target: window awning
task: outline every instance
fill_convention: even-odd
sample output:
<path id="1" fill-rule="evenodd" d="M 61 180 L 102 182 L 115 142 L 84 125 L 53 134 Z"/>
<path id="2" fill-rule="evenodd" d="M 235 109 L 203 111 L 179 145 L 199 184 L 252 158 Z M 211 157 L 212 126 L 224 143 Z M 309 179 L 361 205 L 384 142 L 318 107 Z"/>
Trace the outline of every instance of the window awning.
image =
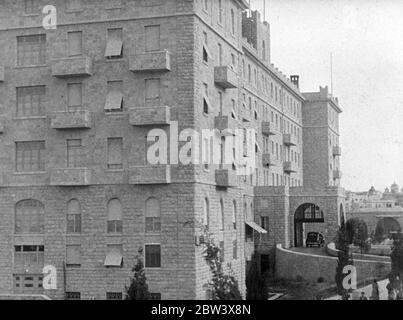
<path id="1" fill-rule="evenodd" d="M 247 225 L 256 231 L 261 234 L 267 234 L 267 231 L 254 222 L 252 221 L 245 221 L 246 226 Z"/>
<path id="2" fill-rule="evenodd" d="M 104 266 L 109 267 L 121 267 L 122 265 L 123 258 L 122 253 L 117 251 L 118 250 L 111 250 L 107 255 L 105 259 Z"/>

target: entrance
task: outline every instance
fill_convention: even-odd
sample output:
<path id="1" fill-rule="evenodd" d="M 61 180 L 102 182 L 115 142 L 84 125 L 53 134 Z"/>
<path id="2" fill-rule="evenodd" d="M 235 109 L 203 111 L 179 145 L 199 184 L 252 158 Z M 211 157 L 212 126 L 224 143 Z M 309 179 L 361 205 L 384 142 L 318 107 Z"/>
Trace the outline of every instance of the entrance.
<path id="1" fill-rule="evenodd" d="M 299 206 L 295 213 L 294 218 L 294 243 L 295 247 L 300 247 L 304 246 L 304 239 L 306 235 L 306 230 L 309 225 L 307 224 L 315 224 L 324 223 L 324 215 L 322 210 L 317 205 L 310 203 L 306 203 L 300 206 Z M 309 228 L 310 232 L 312 228 Z"/>

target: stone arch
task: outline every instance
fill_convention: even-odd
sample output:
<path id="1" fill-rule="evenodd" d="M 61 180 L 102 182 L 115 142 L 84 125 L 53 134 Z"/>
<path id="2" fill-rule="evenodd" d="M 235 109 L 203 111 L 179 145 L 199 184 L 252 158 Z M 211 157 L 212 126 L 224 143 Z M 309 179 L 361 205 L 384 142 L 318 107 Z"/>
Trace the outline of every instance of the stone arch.
<path id="1" fill-rule="evenodd" d="M 392 238 L 393 233 L 400 233 L 401 231 L 401 227 L 399 223 L 395 218 L 391 217 L 382 217 L 378 222 L 376 226 L 375 232 L 375 236 L 378 241 L 379 241 L 383 240 L 387 238 Z"/>
<path id="2" fill-rule="evenodd" d="M 296 210 L 294 216 L 294 247 L 300 247 L 304 245 L 305 227 L 306 224 L 316 224 L 325 222 L 324 218 L 324 214 L 320 207 L 313 203 L 304 203 L 299 206 Z"/>

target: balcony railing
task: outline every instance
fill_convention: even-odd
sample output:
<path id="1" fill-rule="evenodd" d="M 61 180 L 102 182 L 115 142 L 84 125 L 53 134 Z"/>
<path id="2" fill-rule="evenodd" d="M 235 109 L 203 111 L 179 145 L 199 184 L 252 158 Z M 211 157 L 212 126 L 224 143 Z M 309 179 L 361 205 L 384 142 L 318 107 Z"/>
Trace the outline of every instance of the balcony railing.
<path id="1" fill-rule="evenodd" d="M 271 123 L 269 122 L 263 121 L 261 125 L 262 130 L 262 134 L 266 136 L 274 135 L 276 134 Z"/>
<path id="2" fill-rule="evenodd" d="M 92 170 L 88 168 L 63 168 L 59 169 L 55 169 L 51 170 L 50 175 L 50 185 L 55 186 L 87 186 L 91 184 Z"/>
<path id="3" fill-rule="evenodd" d="M 92 117 L 90 112 L 86 110 L 78 111 L 72 112 L 68 111 L 62 112 L 58 112 L 51 115 L 51 128 L 61 130 L 74 129 L 90 129 L 92 125 Z"/>
<path id="4" fill-rule="evenodd" d="M 144 53 L 136 54 L 130 57 L 129 65 L 129 69 L 133 72 L 137 73 L 150 72 L 166 72 L 171 70 L 171 55 L 169 51 L 165 50 L 166 51 L 148 52 Z"/>
<path id="5" fill-rule="evenodd" d="M 236 187 L 237 185 L 237 176 L 235 171 L 234 170 L 226 169 L 219 169 L 215 171 L 215 177 L 216 185 L 219 187 L 227 188 L 232 187 Z"/>
<path id="6" fill-rule="evenodd" d="M 92 58 L 85 56 L 81 56 L 79 57 L 65 58 L 57 59 L 52 61 L 52 76 L 62 78 L 69 77 L 75 77 L 92 76 Z"/>
<path id="7" fill-rule="evenodd" d="M 166 106 L 157 106 L 155 107 L 145 107 L 131 108 L 129 111 L 129 121 L 131 125 L 136 126 L 141 126 L 164 125 L 170 125 L 170 107 Z"/>
<path id="8" fill-rule="evenodd" d="M 135 185 L 139 185 L 162 184 L 167 184 L 171 183 L 171 174 L 169 165 L 145 165 L 141 166 L 136 166 L 131 168 L 130 171 L 129 183 Z"/>
<path id="9" fill-rule="evenodd" d="M 284 145 L 289 146 L 296 146 L 297 144 L 297 140 L 295 136 L 290 134 L 284 134 L 283 137 L 283 141 Z"/>
<path id="10" fill-rule="evenodd" d="M 336 156 L 341 156 L 341 147 L 337 146 L 334 146 L 333 149 L 333 155 Z"/>
<path id="11" fill-rule="evenodd" d="M 291 161 L 286 161 L 286 163 L 285 161 L 283 165 L 284 167 L 284 172 L 287 173 L 293 173 L 297 172 L 297 167 L 295 163 Z"/>
<path id="12" fill-rule="evenodd" d="M 214 76 L 215 84 L 220 87 L 224 89 L 230 89 L 237 88 L 238 86 L 238 77 L 235 71 L 230 68 L 231 67 L 225 66 L 219 66 L 214 68 Z"/>

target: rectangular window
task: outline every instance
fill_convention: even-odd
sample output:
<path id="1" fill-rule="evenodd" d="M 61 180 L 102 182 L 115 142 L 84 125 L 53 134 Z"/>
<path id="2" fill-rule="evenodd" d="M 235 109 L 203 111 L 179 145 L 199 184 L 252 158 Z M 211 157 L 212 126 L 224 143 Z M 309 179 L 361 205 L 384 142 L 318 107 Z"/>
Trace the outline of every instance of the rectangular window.
<path id="1" fill-rule="evenodd" d="M 218 22 L 221 23 L 223 22 L 223 9 L 222 0 L 218 0 Z"/>
<path id="2" fill-rule="evenodd" d="M 65 299 L 68 300 L 79 300 L 81 299 L 81 295 L 80 292 L 66 292 L 65 295 Z"/>
<path id="3" fill-rule="evenodd" d="M 46 34 L 39 34 L 41 35 L 17 36 L 17 66 L 23 66 L 44 65 L 46 62 Z"/>
<path id="4" fill-rule="evenodd" d="M 218 65 L 221 66 L 223 65 L 223 52 L 222 45 L 220 44 L 218 44 Z"/>
<path id="5" fill-rule="evenodd" d="M 120 292 L 107 292 L 106 295 L 106 300 L 123 300 L 123 294 Z"/>
<path id="6" fill-rule="evenodd" d="M 82 140 L 80 139 L 68 139 L 67 142 L 67 167 L 70 168 L 76 168 L 81 166 L 82 164 Z"/>
<path id="7" fill-rule="evenodd" d="M 105 56 L 107 59 L 111 59 L 122 58 L 123 56 L 123 30 L 122 28 L 119 28 L 115 29 L 108 29 L 107 34 L 107 43 L 106 47 Z"/>
<path id="8" fill-rule="evenodd" d="M 234 240 L 233 243 L 233 258 L 235 261 L 238 257 L 238 255 L 237 252 L 238 254 L 237 240 Z"/>
<path id="9" fill-rule="evenodd" d="M 81 266 L 81 246 L 79 245 L 67 245 L 66 248 L 66 265 L 70 267 L 76 267 Z"/>
<path id="10" fill-rule="evenodd" d="M 82 32 L 80 31 L 76 32 L 68 32 L 68 49 L 69 55 L 70 57 L 74 56 L 78 56 L 82 55 Z"/>
<path id="11" fill-rule="evenodd" d="M 159 245 L 145 245 L 145 267 L 148 268 L 160 268 L 161 266 L 161 246 Z"/>
<path id="12" fill-rule="evenodd" d="M 44 105 L 46 90 L 45 86 L 32 86 L 28 87 L 19 87 L 16 89 L 17 97 L 17 117 L 41 116 L 45 114 Z"/>
<path id="13" fill-rule="evenodd" d="M 145 82 L 145 98 L 147 102 L 158 102 L 160 99 L 160 79 L 146 79 Z"/>
<path id="14" fill-rule="evenodd" d="M 78 11 L 82 10 L 81 5 L 81 0 L 66 0 L 66 11 Z"/>
<path id="15" fill-rule="evenodd" d="M 14 259 L 14 267 L 17 268 L 40 267 L 44 267 L 44 246 L 32 245 L 25 245 L 23 246 L 15 246 Z"/>
<path id="16" fill-rule="evenodd" d="M 150 300 L 161 300 L 161 293 L 150 293 Z"/>
<path id="17" fill-rule="evenodd" d="M 158 25 L 154 26 L 146 26 L 145 29 L 146 49 L 147 52 L 160 50 L 160 27 L 161 26 Z"/>
<path id="18" fill-rule="evenodd" d="M 70 83 L 67 88 L 68 92 L 68 110 L 71 111 L 76 111 L 82 109 L 82 84 L 80 83 Z"/>
<path id="19" fill-rule="evenodd" d="M 71 214 L 71 213 L 67 215 L 67 233 L 81 233 L 81 214 L 79 213 Z"/>
<path id="20" fill-rule="evenodd" d="M 123 138 L 108 138 L 108 169 L 122 169 L 123 167 L 122 155 L 123 153 Z"/>
<path id="21" fill-rule="evenodd" d="M 268 217 L 261 217 L 261 227 L 266 230 L 268 230 L 269 225 L 268 224 Z"/>
<path id="22" fill-rule="evenodd" d="M 107 85 L 108 89 L 106 101 L 105 106 L 105 111 L 108 112 L 119 112 L 123 111 L 123 81 L 108 81 Z"/>
<path id="23" fill-rule="evenodd" d="M 122 0 L 108 0 L 106 5 L 106 9 L 117 9 L 122 8 Z"/>
<path id="24" fill-rule="evenodd" d="M 24 3 L 24 13 L 27 14 L 33 14 L 37 13 L 36 2 L 38 0 L 25 0 Z"/>
<path id="25" fill-rule="evenodd" d="M 123 261 L 123 249 L 122 245 L 108 245 L 107 248 L 107 254 L 105 259 L 104 266 L 109 267 L 122 267 Z"/>
<path id="26" fill-rule="evenodd" d="M 208 85 L 205 83 L 203 84 L 204 88 L 203 105 L 203 112 L 206 114 L 210 113 L 209 112 L 209 106 L 208 89 Z"/>
<path id="27" fill-rule="evenodd" d="M 16 172 L 41 172 L 45 171 L 45 141 L 32 141 L 30 142 L 16 142 Z"/>
<path id="28" fill-rule="evenodd" d="M 13 276 L 13 281 L 14 293 L 17 294 L 42 294 L 43 292 L 43 277 L 42 275 L 26 274 L 17 274 Z"/>

